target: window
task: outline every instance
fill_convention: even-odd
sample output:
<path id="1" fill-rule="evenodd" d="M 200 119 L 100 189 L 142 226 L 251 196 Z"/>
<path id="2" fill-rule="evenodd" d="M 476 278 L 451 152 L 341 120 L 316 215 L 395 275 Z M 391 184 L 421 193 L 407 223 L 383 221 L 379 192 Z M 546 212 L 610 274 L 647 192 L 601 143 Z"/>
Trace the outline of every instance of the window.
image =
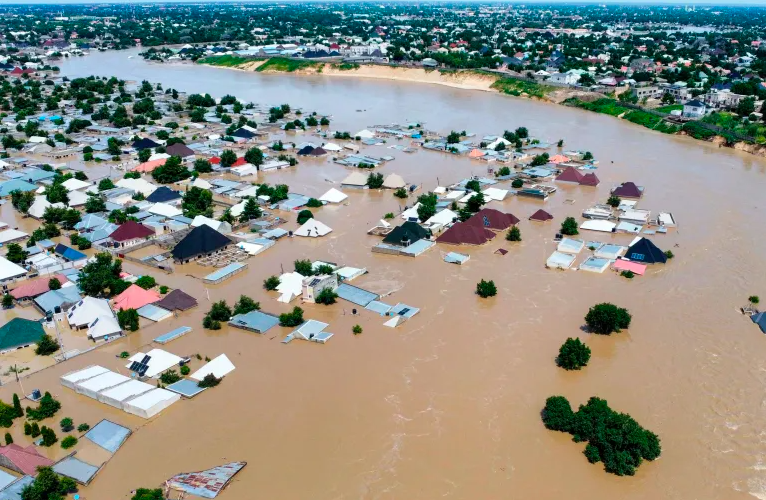
<path id="1" fill-rule="evenodd" d="M 630 258 L 634 260 L 644 260 L 645 256 L 645 254 L 636 253 L 632 253 Z"/>

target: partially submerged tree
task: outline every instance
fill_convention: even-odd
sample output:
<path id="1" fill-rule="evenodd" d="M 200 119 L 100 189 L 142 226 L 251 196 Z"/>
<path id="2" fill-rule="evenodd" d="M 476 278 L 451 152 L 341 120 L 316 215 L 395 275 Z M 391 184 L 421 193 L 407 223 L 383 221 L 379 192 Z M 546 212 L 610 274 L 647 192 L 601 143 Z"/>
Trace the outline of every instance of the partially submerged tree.
<path id="1" fill-rule="evenodd" d="M 585 318 L 586 323 L 590 331 L 599 334 L 608 335 L 614 332 L 620 332 L 622 329 L 629 328 L 632 318 L 627 309 L 618 307 L 610 303 L 600 303 L 590 308 Z"/>
<path id="2" fill-rule="evenodd" d="M 561 233 L 565 235 L 575 235 L 579 234 L 577 221 L 572 217 L 568 217 L 561 223 Z"/>
<path id="3" fill-rule="evenodd" d="M 483 298 L 486 298 L 494 296 L 497 294 L 497 290 L 496 286 L 492 280 L 488 281 L 482 280 L 477 284 L 476 291 L 477 295 Z"/>
<path id="4" fill-rule="evenodd" d="M 582 367 L 587 365 L 591 355 L 591 351 L 589 347 L 583 343 L 577 338 L 569 338 L 561 345 L 556 362 L 558 366 L 567 370 L 578 370 Z"/>

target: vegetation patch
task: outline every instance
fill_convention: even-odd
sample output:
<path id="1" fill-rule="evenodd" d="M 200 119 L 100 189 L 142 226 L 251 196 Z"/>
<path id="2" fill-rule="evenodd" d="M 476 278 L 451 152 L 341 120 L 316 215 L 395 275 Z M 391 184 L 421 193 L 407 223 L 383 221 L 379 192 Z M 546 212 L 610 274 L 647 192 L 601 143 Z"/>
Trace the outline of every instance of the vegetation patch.
<path id="1" fill-rule="evenodd" d="M 322 64 L 317 62 L 279 57 L 275 57 L 269 59 L 254 70 L 260 72 L 272 71 L 273 72 L 294 72 L 298 70 L 310 68 L 321 68 Z"/>
<path id="2" fill-rule="evenodd" d="M 490 88 L 506 94 L 517 96 L 524 94 L 541 99 L 545 98 L 547 94 L 555 90 L 553 86 L 507 77 L 499 79 L 492 84 Z"/>
<path id="3" fill-rule="evenodd" d="M 255 59 L 241 56 L 231 55 L 222 55 L 220 56 L 212 56 L 203 58 L 198 60 L 198 63 L 224 67 L 235 67 L 254 60 Z"/>

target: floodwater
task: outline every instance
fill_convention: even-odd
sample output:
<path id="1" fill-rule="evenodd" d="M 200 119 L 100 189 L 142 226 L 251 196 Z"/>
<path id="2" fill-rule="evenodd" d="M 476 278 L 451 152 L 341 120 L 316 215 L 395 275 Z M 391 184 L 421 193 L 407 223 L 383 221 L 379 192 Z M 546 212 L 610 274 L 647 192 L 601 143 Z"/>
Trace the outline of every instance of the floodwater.
<path id="1" fill-rule="evenodd" d="M 61 64 L 69 77 L 93 74 L 156 82 L 188 92 L 228 93 L 263 104 L 287 104 L 333 115 L 333 129 L 354 131 L 373 124 L 419 121 L 435 131 L 468 130 L 483 136 L 526 125 L 533 136 L 552 141 L 564 138 L 566 147 L 591 151 L 600 162 L 598 188 L 562 187 L 547 203 L 515 198 L 491 205 L 519 216 L 523 242 L 511 245 L 501 237 L 479 249 L 439 245 L 416 259 L 370 253 L 378 239 L 365 233 L 386 212 L 398 212 L 399 202 L 388 192 L 350 192 L 349 205 L 317 209 L 315 216 L 335 230 L 324 239 L 289 239 L 249 261 L 249 270 L 219 285 L 205 287 L 198 278 L 210 270 L 185 265 L 170 276 L 156 274 L 157 281 L 185 289 L 201 301 L 198 309 L 140 331 L 120 341 L 23 379 L 24 386 L 52 391 L 63 403 L 62 415 L 92 424 L 105 417 L 130 426 L 136 432 L 81 495 L 86 500 L 123 499 L 136 487 L 156 487 L 173 474 L 243 460 L 249 464 L 221 496 L 223 500 L 312 498 L 316 500 L 474 498 L 711 499 L 766 498 L 766 434 L 763 429 L 766 340 L 754 325 L 736 311 L 751 294 L 765 295 L 766 247 L 763 192 L 766 187 L 766 161 L 681 137 L 668 137 L 608 117 L 539 102 L 428 85 L 323 77 L 269 76 L 205 67 L 152 65 L 128 56 L 136 52 L 98 53 Z M 279 313 L 289 309 L 261 288 L 263 278 L 290 269 L 296 258 L 318 259 L 370 270 L 352 284 L 391 294 L 386 300 L 421 307 L 421 313 L 395 331 L 382 326 L 383 319 L 365 310 L 355 318 L 348 303 L 304 306 L 306 317 L 328 322 L 335 335 L 325 346 L 306 342 L 278 343 L 289 330 L 277 328 L 262 336 L 226 327 L 209 333 L 199 326 L 211 300 L 234 300 L 243 292 L 260 301 L 264 310 Z M 676 258 L 629 282 L 612 274 L 546 270 L 543 263 L 556 246 L 551 240 L 561 220 L 607 198 L 611 185 L 630 180 L 647 187 L 640 208 L 672 211 L 680 229 L 652 238 L 662 249 L 672 249 Z M 63 373 L 95 363 L 125 372 L 116 356 L 123 350 L 134 352 L 157 336 L 183 324 L 195 330 L 164 347 L 179 355 L 226 353 L 238 368 L 217 388 L 175 405 L 148 423 L 63 388 L 57 380 Z M 635 477 L 615 477 L 586 461 L 581 444 L 543 428 L 538 413 L 549 395 L 564 394 L 576 405 L 595 395 L 607 399 L 616 410 L 627 412 L 662 438 L 662 459 L 642 466 Z M 427 189 L 486 172 L 486 164 L 423 150 L 411 155 L 378 146 L 366 152 L 397 157 L 381 169 Z M 303 160 L 297 168 L 260 176 L 259 181 L 288 183 L 293 190 L 318 196 L 349 173 L 326 160 Z M 608 300 L 630 309 L 634 318 L 631 330 L 609 337 L 591 336 L 580 330 L 589 305 Z M 594 350 L 590 366 L 569 374 L 553 364 L 559 345 L 569 336 L 579 336 Z M 481 278 L 495 279 L 498 297 L 484 301 L 472 293 Z M 526 218 L 542 205 L 555 216 L 554 224 L 535 225 Z M 441 256 L 451 250 L 472 254 L 463 267 L 443 263 Z M 633 236 L 589 233 L 583 239 L 628 243 Z M 1 399 L 9 402 L 14 385 L 0 390 Z M 126 269 L 139 274 L 147 270 L 126 263 Z M 356 323 L 364 327 L 363 335 L 350 334 Z M 510 250 L 506 257 L 494 254 L 499 247 Z M 27 442 L 14 428 L 15 442 Z"/>

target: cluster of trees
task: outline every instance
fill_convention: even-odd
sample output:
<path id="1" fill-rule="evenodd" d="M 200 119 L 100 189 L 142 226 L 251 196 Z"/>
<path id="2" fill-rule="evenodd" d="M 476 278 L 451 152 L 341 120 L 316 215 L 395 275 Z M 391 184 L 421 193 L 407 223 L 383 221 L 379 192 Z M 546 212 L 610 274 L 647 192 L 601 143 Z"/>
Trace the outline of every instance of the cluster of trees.
<path id="1" fill-rule="evenodd" d="M 269 196 L 269 203 L 276 203 L 288 198 L 289 186 L 284 184 L 278 184 L 272 187 L 265 183 L 260 185 L 256 191 L 256 196 Z"/>
<path id="2" fill-rule="evenodd" d="M 137 310 L 133 308 L 129 308 L 127 309 L 120 309 L 117 313 L 117 318 L 120 328 L 124 330 L 133 332 L 139 330 L 139 316 Z"/>
<path id="3" fill-rule="evenodd" d="M 184 193 L 181 206 L 184 216 L 191 218 L 201 215 L 208 217 L 212 217 L 213 213 L 212 205 L 213 201 L 212 196 L 212 191 L 193 186 Z"/>
<path id="4" fill-rule="evenodd" d="M 306 277 L 311 276 L 318 276 L 331 274 L 334 272 L 334 268 L 328 264 L 322 264 L 314 267 L 310 260 L 306 259 L 294 260 L 294 271 Z"/>
<path id="5" fill-rule="evenodd" d="M 177 182 L 189 178 L 191 173 L 185 165 L 183 165 L 181 158 L 177 156 L 172 156 L 166 160 L 165 164 L 154 169 L 151 174 L 154 180 L 162 184 L 168 184 Z"/>
<path id="6" fill-rule="evenodd" d="M 81 270 L 78 285 L 83 294 L 95 297 L 111 297 L 121 293 L 130 286 L 130 283 L 121 279 L 120 275 L 122 271 L 122 261 L 119 259 L 113 259 L 112 255 L 106 252 L 103 252 L 95 255 L 95 260 L 85 265 Z"/>
<path id="7" fill-rule="evenodd" d="M 623 329 L 629 328 L 632 318 L 631 314 L 624 308 L 618 307 L 610 303 L 600 303 L 590 308 L 585 318 L 586 325 L 590 331 L 597 334 L 608 335 L 614 332 L 618 333 Z"/>
<path id="8" fill-rule="evenodd" d="M 61 406 L 60 402 L 54 399 L 50 393 L 46 391 L 40 401 L 37 408 L 26 407 L 26 418 L 32 421 L 40 421 L 52 417 L 60 410 Z"/>
<path id="9" fill-rule="evenodd" d="M 299 307 L 295 306 L 293 310 L 287 313 L 283 313 L 279 315 L 279 322 L 280 326 L 289 327 L 296 327 L 300 325 L 304 322 L 303 315 L 303 310 Z"/>
<path id="10" fill-rule="evenodd" d="M 577 412 L 573 412 L 569 402 L 564 396 L 551 396 L 547 400 L 541 416 L 544 424 L 548 429 L 572 434 L 575 442 L 587 442 L 584 454 L 590 463 L 603 462 L 605 471 L 618 475 L 634 475 L 636 470 L 644 460 L 653 461 L 661 455 L 660 441 L 657 435 L 639 425 L 630 415 L 616 412 L 609 407 L 607 401 L 596 397 L 590 398 L 586 404 L 580 406 Z"/>

